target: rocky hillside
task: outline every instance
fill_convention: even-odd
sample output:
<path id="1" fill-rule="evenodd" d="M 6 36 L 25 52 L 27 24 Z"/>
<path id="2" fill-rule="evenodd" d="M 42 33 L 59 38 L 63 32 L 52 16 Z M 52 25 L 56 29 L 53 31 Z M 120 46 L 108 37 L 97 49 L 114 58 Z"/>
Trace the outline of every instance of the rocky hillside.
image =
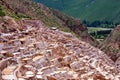
<path id="1" fill-rule="evenodd" d="M 79 37 L 80 39 L 89 43 L 95 46 L 97 46 L 98 42 L 88 34 L 88 31 L 86 27 L 82 24 L 80 20 L 77 20 L 72 17 L 66 15 L 58 11 L 51 9 L 50 9 L 47 7 L 41 4 L 35 3 L 31 1 L 33 0 L 11 0 L 13 1 L 9 0 L 0 0 L 1 1 L 1 5 L 7 6 L 5 7 L 16 14 L 14 15 L 17 15 L 18 18 L 26 17 L 32 19 L 38 19 L 42 21 L 45 25 L 49 27 L 56 28 L 63 31 L 72 33 Z"/>
<path id="2" fill-rule="evenodd" d="M 107 38 L 103 43 L 101 46 L 101 50 L 102 50 L 106 53 L 115 61 L 116 61 L 119 56 L 120 58 L 120 25 L 118 25 L 110 34 Z"/>
<path id="3" fill-rule="evenodd" d="M 0 80 L 20 79 L 25 80 L 46 80 L 44 79 L 51 80 L 80 80 L 98 80 L 96 79 L 103 80 L 120 80 L 120 74 L 118 69 L 114 63 L 108 56 L 98 49 L 89 45 L 89 44 L 78 39 L 72 35 L 72 34 L 53 29 L 48 29 L 50 28 L 45 27 L 41 21 L 37 20 L 33 20 L 23 19 L 19 21 L 15 21 L 12 17 L 6 16 L 2 18 L 1 23 L 0 23 L 2 28 L 0 34 Z"/>
<path id="4" fill-rule="evenodd" d="M 30 0 L 0 0 L 0 80 L 20 79 L 25 80 L 64 80 L 62 79 L 69 80 L 98 80 L 96 79 L 105 80 L 120 80 L 120 56 L 119 58 L 120 52 L 120 38 L 119 40 L 120 32 L 120 26 L 119 26 L 114 30 L 111 33 L 104 43 L 103 42 L 104 46 L 102 45 L 100 50 L 96 48 L 91 46 L 90 44 L 97 46 L 98 42 L 89 35 L 86 27 L 82 24 L 80 20 L 75 19 L 72 17 L 66 15 L 56 10 L 48 8 L 41 4 L 35 3 Z M 105 53 L 101 51 L 102 50 L 106 52 Z M 112 60 L 116 61 L 117 62 L 113 62 Z M 77 36 L 78 38 L 74 37 Z M 107 53 L 108 55 L 104 54 Z"/>

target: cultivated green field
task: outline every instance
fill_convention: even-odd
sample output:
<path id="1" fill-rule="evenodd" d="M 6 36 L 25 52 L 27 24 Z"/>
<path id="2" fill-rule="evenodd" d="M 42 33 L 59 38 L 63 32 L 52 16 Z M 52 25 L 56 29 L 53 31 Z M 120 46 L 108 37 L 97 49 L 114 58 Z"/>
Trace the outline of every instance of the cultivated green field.
<path id="1" fill-rule="evenodd" d="M 120 0 L 32 0 L 35 1 L 40 2 L 48 6 L 53 8 L 58 9 L 64 12 L 77 18 L 80 18 L 82 20 L 86 20 L 92 22 L 97 20 L 104 21 L 120 22 Z"/>
<path id="2" fill-rule="evenodd" d="M 92 27 L 88 27 L 88 32 L 95 38 L 100 41 L 103 41 L 108 35 L 111 31 L 112 30 L 114 29 L 110 28 L 100 28 Z"/>
<path id="3" fill-rule="evenodd" d="M 113 30 L 110 28 L 102 28 L 96 27 L 98 28 L 94 27 L 88 27 L 88 32 L 91 33 L 99 31 L 109 30 Z"/>

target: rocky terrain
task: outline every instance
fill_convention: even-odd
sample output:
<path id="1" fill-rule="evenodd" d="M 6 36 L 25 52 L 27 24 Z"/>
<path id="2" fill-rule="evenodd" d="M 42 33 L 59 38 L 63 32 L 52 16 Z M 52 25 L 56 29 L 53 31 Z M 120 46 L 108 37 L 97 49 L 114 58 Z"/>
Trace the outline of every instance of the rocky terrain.
<path id="1" fill-rule="evenodd" d="M 91 36 L 90 35 L 88 32 L 87 28 L 81 23 L 81 21 L 74 18 L 58 11 L 56 10 L 51 9 L 47 7 L 42 4 L 37 3 L 33 2 L 31 1 L 33 0 L 11 0 L 13 1 L 9 0 L 0 0 L 1 6 L 3 6 L 8 9 L 4 11 L 4 10 L 2 11 L 6 12 L 8 10 L 15 13 L 11 15 L 10 15 L 7 13 L 5 14 L 11 16 L 18 19 L 21 18 L 39 19 L 40 20 L 47 26 L 50 27 L 54 27 L 58 29 L 63 31 L 72 33 L 73 34 L 78 37 L 80 38 L 78 39 L 80 39 L 91 44 L 91 45 L 96 46 L 100 43 Z"/>
<path id="2" fill-rule="evenodd" d="M 110 34 L 102 44 L 100 47 L 102 51 L 103 50 L 108 56 L 110 56 L 112 60 L 116 62 L 116 59 L 118 63 L 119 62 L 120 52 L 120 25 L 118 25 Z"/>
<path id="3" fill-rule="evenodd" d="M 103 52 L 85 42 L 81 41 L 75 37 L 70 33 L 63 32 L 53 28 L 47 28 L 41 21 L 37 20 L 33 20 L 23 19 L 19 21 L 16 21 L 12 18 L 8 16 L 4 16 L 1 21 L 0 32 L 0 80 L 51 80 L 120 80 L 120 75 L 119 70 L 113 61 Z"/>
<path id="4" fill-rule="evenodd" d="M 74 18 L 66 15 L 56 10 L 52 9 L 49 8 L 41 4 L 36 3 L 32 2 L 32 0 L 0 0 L 0 80 L 120 80 L 120 38 L 119 40 L 120 32 L 120 26 L 116 27 L 111 33 L 105 41 L 99 46 L 101 50 L 94 48 L 100 44 L 93 38 L 88 34 L 88 30 L 87 29 L 81 22 L 81 21 Z"/>

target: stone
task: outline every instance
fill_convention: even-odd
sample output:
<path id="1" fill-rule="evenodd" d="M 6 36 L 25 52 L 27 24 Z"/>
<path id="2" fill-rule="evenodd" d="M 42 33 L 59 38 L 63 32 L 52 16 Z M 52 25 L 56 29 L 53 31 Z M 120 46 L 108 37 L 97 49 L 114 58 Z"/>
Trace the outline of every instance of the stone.
<path id="1" fill-rule="evenodd" d="M 5 17 L 4 25 L 9 28 L 13 27 L 16 31 L 18 29 L 19 31 L 20 32 L 14 31 L 5 33 L 1 32 L 0 33 L 3 33 L 2 37 L 0 37 L 3 41 L 2 45 L 0 45 L 0 53 L 5 54 L 9 52 L 14 55 L 10 56 L 7 54 L 7 57 L 5 57 L 0 54 L 1 61 L 0 62 L 0 75 L 1 75 L 0 79 L 4 79 L 7 80 L 12 79 L 16 79 L 15 74 L 18 79 L 25 80 L 98 80 L 96 79 L 103 80 L 120 80 L 120 74 L 119 70 L 120 69 L 115 66 L 118 65 L 119 61 L 115 64 L 105 53 L 94 47 L 93 47 L 87 43 L 80 40 L 75 37 L 71 34 L 67 33 L 57 30 L 50 29 L 44 26 L 43 23 L 37 20 L 24 20 L 24 23 L 21 24 L 25 27 L 21 30 L 19 30 L 22 26 L 19 25 L 15 20 L 8 17 Z M 10 27 L 9 24 L 13 24 Z M 11 33 L 15 33 L 12 36 Z M 4 39 L 6 39 L 5 41 L 4 43 Z M 10 57 L 10 59 L 6 58 Z M 16 42 L 19 41 L 19 43 Z M 16 73 L 18 72 L 19 74 Z"/>

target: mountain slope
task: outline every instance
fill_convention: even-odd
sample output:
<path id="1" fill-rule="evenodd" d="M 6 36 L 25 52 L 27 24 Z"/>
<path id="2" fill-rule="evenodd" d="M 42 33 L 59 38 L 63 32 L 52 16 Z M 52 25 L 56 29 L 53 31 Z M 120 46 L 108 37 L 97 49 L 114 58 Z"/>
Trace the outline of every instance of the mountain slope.
<path id="1" fill-rule="evenodd" d="M 18 12 L 13 11 L 15 10 L 11 8 L 10 5 L 7 4 L 4 0 L 0 0 L 0 17 L 7 15 L 12 17 L 16 19 L 25 18 L 30 18 L 30 17 L 22 13 L 18 14 L 16 13 Z"/>
<path id="2" fill-rule="evenodd" d="M 4 15 L 0 15 L 0 80 L 11 80 L 9 79 L 18 80 L 64 80 L 62 79 L 69 80 L 98 80 L 96 79 L 105 80 L 119 80 L 120 78 L 120 72 L 119 65 L 114 63 L 105 53 L 87 43 L 86 42 L 92 41 L 94 46 L 96 44 L 93 38 L 88 34 L 87 29 L 80 21 L 66 15 L 56 10 L 50 9 L 41 4 L 34 3 L 29 0 L 19 0 L 21 2 L 17 2 L 18 0 L 0 0 L 0 4 L 1 4 L 0 8 L 1 12 Z M 81 38 L 81 40 L 77 38 L 73 35 L 72 34 L 61 31 L 58 29 L 62 29 L 64 30 L 65 28 L 70 31 L 74 32 L 77 36 Z M 85 42 L 81 41 L 83 38 Z M 6 14 L 4 10 L 8 12 Z M 5 15 L 10 15 L 8 16 L 3 16 Z M 13 15 L 17 17 L 15 17 L 11 16 Z M 22 18 L 21 16 L 22 13 Z"/>
<path id="3" fill-rule="evenodd" d="M 34 1 L 42 3 L 48 6 L 53 8 L 58 9 L 64 12 L 77 18 L 80 18 L 82 20 L 86 20 L 90 22 L 97 21 L 95 20 L 103 21 L 107 21 L 118 22 L 119 24 L 120 18 L 120 7 L 119 9 L 120 1 L 118 0 L 32 0 Z"/>
<path id="4" fill-rule="evenodd" d="M 118 25 L 110 34 L 103 43 L 101 47 L 101 51 L 102 50 L 106 53 L 115 61 L 116 61 L 119 56 L 120 58 L 120 25 Z"/>
<path id="5" fill-rule="evenodd" d="M 12 0 L 4 0 L 6 3 L 7 4 L 11 7 L 9 8 L 12 8 L 17 15 L 22 14 L 20 13 L 25 14 L 27 15 L 33 19 L 40 19 L 43 23 L 49 27 L 57 27 L 57 29 L 59 29 L 63 31 L 70 32 L 74 34 L 79 37 L 80 37 L 80 39 L 85 41 L 95 46 L 99 43 L 98 42 L 88 34 L 88 30 L 87 29 L 80 21 L 81 20 L 77 20 L 72 17 L 66 15 L 58 11 L 51 9 L 50 9 L 47 7 L 41 4 L 35 3 L 30 0 L 21 0 L 23 1 L 14 0 L 10 1 Z"/>
<path id="6" fill-rule="evenodd" d="M 120 76 L 117 68 L 114 64 L 113 62 L 108 56 L 98 49 L 78 39 L 72 35 L 58 30 L 52 30 L 44 26 L 42 22 L 38 20 L 21 20 L 16 22 L 14 19 L 8 16 L 4 16 L 3 19 L 2 23 L 7 29 L 6 28 L 7 31 L 12 28 L 16 29 L 14 31 L 4 32 L 0 32 L 0 60 L 0 80 L 47 80 L 95 80 L 99 79 L 100 80 L 119 80 Z"/>

